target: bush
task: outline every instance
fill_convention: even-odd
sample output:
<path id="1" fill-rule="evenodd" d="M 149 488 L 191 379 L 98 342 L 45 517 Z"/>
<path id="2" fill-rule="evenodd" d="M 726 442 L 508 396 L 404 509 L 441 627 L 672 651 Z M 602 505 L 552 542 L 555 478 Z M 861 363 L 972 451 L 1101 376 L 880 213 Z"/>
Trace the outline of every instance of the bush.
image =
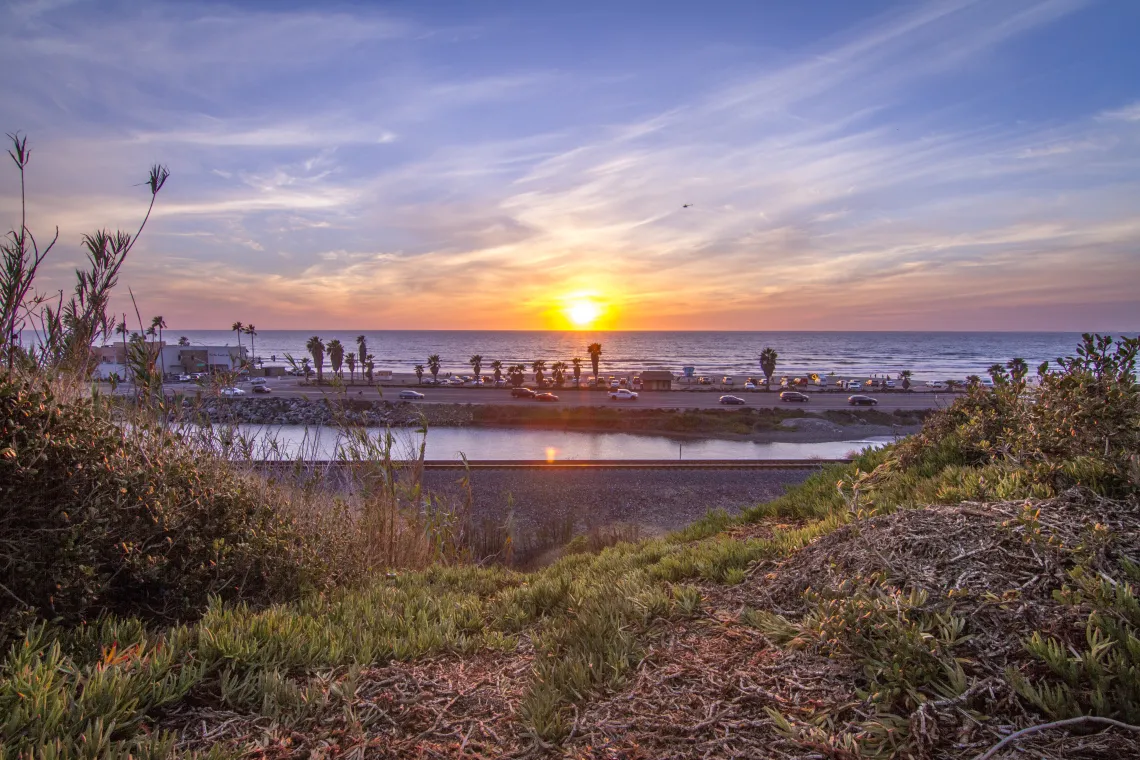
<path id="1" fill-rule="evenodd" d="M 321 583 L 327 574 L 303 537 L 266 496 L 269 491 L 217 459 L 181 443 L 177 437 L 141 424 L 119 426 L 93 399 L 61 399 L 46 381 L 13 379 L 0 383 L 0 639 L 7 639 L 35 617 L 70 625 L 107 612 L 165 623 L 198 615 L 212 596 L 260 603 L 297 596 L 304 587 Z"/>

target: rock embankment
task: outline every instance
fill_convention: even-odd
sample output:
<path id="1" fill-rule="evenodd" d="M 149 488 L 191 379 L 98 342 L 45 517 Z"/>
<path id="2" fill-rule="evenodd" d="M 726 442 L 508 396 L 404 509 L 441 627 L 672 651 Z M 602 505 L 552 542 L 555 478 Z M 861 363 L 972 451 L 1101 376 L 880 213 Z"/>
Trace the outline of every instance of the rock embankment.
<path id="1" fill-rule="evenodd" d="M 249 398 L 213 398 L 196 401 L 184 408 L 184 416 L 207 418 L 211 423 L 322 426 L 362 425 L 380 427 L 418 426 L 426 421 L 429 426 L 447 427 L 466 426 L 473 423 L 471 405 L 445 404 L 417 405 L 411 402 L 359 399 Z"/>

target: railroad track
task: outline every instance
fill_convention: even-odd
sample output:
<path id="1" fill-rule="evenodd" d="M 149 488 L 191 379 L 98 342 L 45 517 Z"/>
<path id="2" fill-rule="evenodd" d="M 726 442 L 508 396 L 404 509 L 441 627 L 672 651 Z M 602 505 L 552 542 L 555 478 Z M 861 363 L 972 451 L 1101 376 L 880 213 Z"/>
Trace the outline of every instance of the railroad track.
<path id="1" fill-rule="evenodd" d="M 755 469 L 760 470 L 783 469 L 819 469 L 826 465 L 848 463 L 849 459 L 799 459 L 795 460 L 560 460 L 551 462 L 544 460 L 475 460 L 464 463 L 460 461 L 444 460 L 424 461 L 423 466 L 425 470 L 461 470 L 465 468 L 472 470 L 505 469 L 713 469 Z M 303 463 L 306 468 L 338 468 L 352 466 L 357 464 L 337 461 L 313 461 Z M 293 462 L 263 462 L 262 465 L 271 468 L 291 468 L 297 465 Z"/>

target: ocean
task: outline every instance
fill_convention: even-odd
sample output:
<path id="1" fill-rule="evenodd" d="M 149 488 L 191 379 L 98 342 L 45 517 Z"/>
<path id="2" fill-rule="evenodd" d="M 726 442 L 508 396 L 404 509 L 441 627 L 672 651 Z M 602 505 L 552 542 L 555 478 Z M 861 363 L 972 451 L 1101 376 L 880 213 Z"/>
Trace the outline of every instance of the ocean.
<path id="1" fill-rule="evenodd" d="M 1020 356 L 1034 368 L 1042 361 L 1073 354 L 1080 339 L 1079 333 L 949 332 L 710 332 L 671 331 L 649 332 L 493 331 L 300 331 L 262 330 L 254 337 L 256 354 L 267 365 L 284 365 L 286 353 L 298 360 L 307 355 L 305 341 L 317 334 L 326 342 L 337 337 L 347 351 L 357 351 L 356 336 L 363 334 L 378 369 L 409 373 L 416 364 L 425 364 L 429 354 L 440 354 L 443 372 L 460 374 L 470 371 L 469 356 L 482 354 L 484 371 L 489 371 L 491 360 L 499 359 L 507 365 L 543 359 L 549 369 L 551 363 L 581 357 L 589 368 L 588 343 L 602 344 L 602 371 L 608 373 L 663 369 L 679 372 L 683 366 L 694 366 L 697 374 L 716 375 L 760 374 L 758 356 L 766 346 L 778 352 L 777 375 L 815 372 L 854 376 L 891 375 L 909 369 L 916 379 L 963 379 L 972 374 L 983 374 L 990 365 Z M 166 329 L 164 339 L 170 344 L 185 336 L 192 345 L 236 345 L 236 332 Z M 242 344 L 249 347 L 249 336 L 241 336 Z"/>

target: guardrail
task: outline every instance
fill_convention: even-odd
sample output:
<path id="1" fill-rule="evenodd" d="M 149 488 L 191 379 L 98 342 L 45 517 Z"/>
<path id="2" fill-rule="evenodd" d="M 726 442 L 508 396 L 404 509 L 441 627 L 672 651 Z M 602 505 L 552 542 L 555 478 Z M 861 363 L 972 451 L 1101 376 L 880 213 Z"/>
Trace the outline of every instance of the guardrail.
<path id="1" fill-rule="evenodd" d="M 436 470 L 487 469 L 817 469 L 828 465 L 849 463 L 849 459 L 785 459 L 781 460 L 554 460 L 469 460 L 466 464 L 457 460 L 430 460 L 423 463 L 424 469 Z M 359 465 L 353 462 L 313 460 L 300 463 L 305 468 L 337 468 Z M 266 461 L 258 464 L 270 468 L 292 468 L 297 466 L 297 462 L 285 461 Z M 412 462 L 397 462 L 397 466 L 410 466 Z"/>

